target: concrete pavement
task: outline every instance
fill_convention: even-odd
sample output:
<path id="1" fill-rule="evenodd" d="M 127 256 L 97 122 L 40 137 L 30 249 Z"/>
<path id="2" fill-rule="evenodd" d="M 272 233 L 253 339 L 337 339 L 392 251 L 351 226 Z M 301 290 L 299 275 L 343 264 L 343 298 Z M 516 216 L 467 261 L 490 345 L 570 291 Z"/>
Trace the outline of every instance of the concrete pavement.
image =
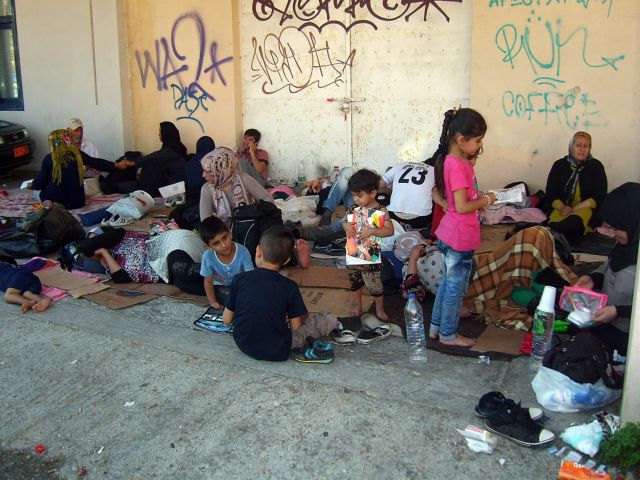
<path id="1" fill-rule="evenodd" d="M 103 479 L 313 478 L 424 479 L 462 478 L 521 479 L 555 478 L 561 461 L 543 450 L 527 449 L 501 438 L 493 455 L 471 452 L 454 429 L 481 423 L 472 413 L 479 396 L 496 389 L 526 405 L 535 405 L 527 358 L 485 365 L 472 358 L 453 357 L 430 351 L 427 366 L 420 371 L 408 366 L 406 342 L 398 337 L 372 345 L 336 346 L 336 361 L 329 365 L 257 362 L 240 353 L 230 336 L 191 330 L 191 323 L 203 312 L 201 307 L 164 298 L 116 312 L 83 299 L 66 298 L 44 313 L 20 315 L 16 306 L 0 304 L 0 450 L 32 451 L 35 444 L 44 444 L 49 452 L 44 457 L 57 463 L 53 472 L 41 478 L 76 478 L 79 465 L 88 468 L 88 478 Z M 553 418 L 547 427 L 558 433 L 572 422 L 588 421 L 591 415 L 547 413 Z M 10 478 L 21 478 L 19 463 Z M 607 409 L 617 414 L 619 403 Z"/>

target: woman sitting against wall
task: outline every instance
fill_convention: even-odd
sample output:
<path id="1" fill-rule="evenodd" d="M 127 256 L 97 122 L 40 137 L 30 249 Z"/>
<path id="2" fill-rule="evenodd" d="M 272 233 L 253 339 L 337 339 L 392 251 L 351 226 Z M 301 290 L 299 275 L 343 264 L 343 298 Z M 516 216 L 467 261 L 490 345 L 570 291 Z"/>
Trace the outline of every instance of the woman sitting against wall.
<path id="1" fill-rule="evenodd" d="M 221 219 L 225 224 L 230 225 L 234 209 L 242 204 L 252 204 L 259 200 L 263 200 L 274 203 L 273 197 L 253 178 L 249 174 L 239 171 L 239 163 L 236 154 L 228 148 L 222 147 L 215 149 L 202 158 L 203 177 L 207 182 L 201 187 L 200 200 L 200 220 L 204 219 L 214 215 Z"/>
<path id="2" fill-rule="evenodd" d="M 546 188 L 546 208 L 549 213 L 548 222 L 551 229 L 564 235 L 571 244 L 578 242 L 583 235 L 592 230 L 594 214 L 601 204 L 607 191 L 607 178 L 603 164 L 591 156 L 592 137 L 586 132 L 576 132 L 570 141 L 568 155 L 558 160 L 554 163 L 548 176 Z"/>

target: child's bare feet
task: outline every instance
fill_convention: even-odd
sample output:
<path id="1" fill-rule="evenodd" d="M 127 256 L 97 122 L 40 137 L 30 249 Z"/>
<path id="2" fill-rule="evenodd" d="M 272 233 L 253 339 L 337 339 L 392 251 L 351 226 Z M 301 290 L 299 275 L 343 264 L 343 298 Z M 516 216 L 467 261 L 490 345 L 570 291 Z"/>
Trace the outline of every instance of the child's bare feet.
<path id="1" fill-rule="evenodd" d="M 24 314 L 29 310 L 36 305 L 36 301 L 30 300 L 27 301 L 21 304 L 20 311 L 21 314 Z"/>
<path id="2" fill-rule="evenodd" d="M 458 335 L 456 338 L 450 340 L 440 339 L 439 342 L 445 345 L 455 346 L 470 347 L 476 344 L 475 339 L 473 339 Z"/>
<path id="3" fill-rule="evenodd" d="M 376 315 L 379 320 L 383 322 L 387 322 L 389 321 L 389 317 L 388 316 L 384 310 L 376 310 Z"/>
<path id="4" fill-rule="evenodd" d="M 36 303 L 32 306 L 32 310 L 39 313 L 44 311 L 48 308 L 49 308 L 52 302 L 52 298 L 44 298 Z"/>

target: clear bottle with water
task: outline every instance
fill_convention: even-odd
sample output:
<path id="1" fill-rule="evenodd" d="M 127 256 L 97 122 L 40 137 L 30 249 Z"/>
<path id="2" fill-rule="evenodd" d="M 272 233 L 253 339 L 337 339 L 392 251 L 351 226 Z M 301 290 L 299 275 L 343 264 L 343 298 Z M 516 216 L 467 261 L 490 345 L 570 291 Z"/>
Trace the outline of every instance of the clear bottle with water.
<path id="1" fill-rule="evenodd" d="M 425 341 L 425 331 L 424 326 L 423 311 L 422 307 L 416 298 L 415 294 L 409 294 L 404 310 L 404 316 L 407 334 L 407 340 L 409 344 L 409 363 L 416 364 L 426 363 L 427 359 Z"/>
<path id="2" fill-rule="evenodd" d="M 545 286 L 540 302 L 534 314 L 532 329 L 533 336 L 532 343 L 532 349 L 530 359 L 530 371 L 537 372 L 542 364 L 544 355 L 550 346 L 553 331 L 555 314 L 554 310 L 555 296 L 556 294 L 555 287 Z"/>
<path id="3" fill-rule="evenodd" d="M 340 174 L 340 169 L 338 165 L 334 165 L 333 168 L 332 175 L 331 173 L 330 179 L 333 184 L 335 184 Z"/>

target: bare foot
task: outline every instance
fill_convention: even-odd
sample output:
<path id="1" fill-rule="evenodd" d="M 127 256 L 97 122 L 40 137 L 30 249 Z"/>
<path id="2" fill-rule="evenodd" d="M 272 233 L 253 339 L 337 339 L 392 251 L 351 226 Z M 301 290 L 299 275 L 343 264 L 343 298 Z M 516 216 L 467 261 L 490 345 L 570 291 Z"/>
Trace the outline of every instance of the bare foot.
<path id="1" fill-rule="evenodd" d="M 440 339 L 440 343 L 447 345 L 455 346 L 470 347 L 476 344 L 475 339 L 473 339 L 458 335 L 455 339 L 450 340 Z"/>
<path id="2" fill-rule="evenodd" d="M 362 315 L 362 310 L 361 308 L 353 307 L 352 306 L 351 313 L 352 316 L 360 318 Z"/>
<path id="3" fill-rule="evenodd" d="M 384 322 L 388 322 L 389 321 L 389 317 L 388 316 L 384 310 L 380 311 L 376 310 L 376 315 L 380 321 Z"/>
<path id="4" fill-rule="evenodd" d="M 20 311 L 21 314 L 24 314 L 29 310 L 36 305 L 36 302 L 32 300 L 30 300 L 21 304 Z"/>
<path id="5" fill-rule="evenodd" d="M 471 316 L 473 312 L 472 311 L 471 309 L 465 306 L 462 306 L 460 313 L 460 317 L 463 318 L 467 318 Z"/>
<path id="6" fill-rule="evenodd" d="M 437 340 L 439 340 L 439 336 L 435 335 L 437 336 L 428 335 L 428 338 L 431 340 L 439 341 Z"/>
<path id="7" fill-rule="evenodd" d="M 45 311 L 51 305 L 52 301 L 52 299 L 48 298 L 46 298 L 39 301 L 32 306 L 32 310 L 39 313 Z"/>

